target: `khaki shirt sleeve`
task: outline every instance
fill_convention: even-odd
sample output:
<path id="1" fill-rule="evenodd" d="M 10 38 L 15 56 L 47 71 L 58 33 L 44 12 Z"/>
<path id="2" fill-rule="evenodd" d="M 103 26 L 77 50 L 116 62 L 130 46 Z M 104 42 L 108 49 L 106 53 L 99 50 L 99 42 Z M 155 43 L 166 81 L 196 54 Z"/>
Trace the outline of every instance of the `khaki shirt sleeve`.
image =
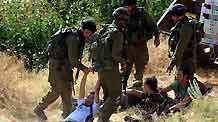
<path id="1" fill-rule="evenodd" d="M 150 32 L 153 32 L 153 35 L 156 36 L 160 34 L 160 32 L 156 22 L 152 16 L 147 12 L 145 12 L 145 17 L 146 25 L 144 26 L 148 27 L 149 30 L 153 30 Z"/>
<path id="2" fill-rule="evenodd" d="M 178 43 L 176 47 L 175 53 L 174 53 L 172 58 L 171 65 L 177 65 L 177 66 L 181 64 L 182 62 L 181 63 L 183 56 L 183 54 L 186 48 L 187 48 L 193 34 L 193 31 L 192 26 L 183 24 L 181 27 L 180 31 L 179 32 L 179 38 L 180 36 Z"/>
<path id="3" fill-rule="evenodd" d="M 119 32 L 116 31 L 112 32 L 112 42 L 113 40 L 112 49 L 112 57 L 115 61 L 120 62 L 124 61 L 123 60 L 121 52 L 122 51 L 123 41 L 124 37 L 122 32 Z"/>
<path id="4" fill-rule="evenodd" d="M 68 49 L 68 56 L 70 63 L 73 69 L 73 67 L 75 67 L 82 70 L 86 68 L 86 66 L 82 64 L 80 60 L 79 61 L 80 56 L 79 58 L 80 45 L 79 38 L 78 40 L 76 36 L 69 36 L 66 38 L 66 42 Z"/>

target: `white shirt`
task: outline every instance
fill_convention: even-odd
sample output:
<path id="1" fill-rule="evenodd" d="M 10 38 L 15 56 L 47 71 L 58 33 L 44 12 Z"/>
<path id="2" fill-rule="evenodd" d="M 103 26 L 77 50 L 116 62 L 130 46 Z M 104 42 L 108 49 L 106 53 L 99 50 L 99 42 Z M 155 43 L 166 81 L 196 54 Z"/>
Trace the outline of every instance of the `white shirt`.
<path id="1" fill-rule="evenodd" d="M 86 120 L 87 116 L 88 116 L 90 115 L 91 107 L 86 107 L 88 106 L 83 105 L 85 101 L 83 100 L 85 99 L 82 99 L 78 100 L 78 105 L 76 109 L 65 119 L 63 120 L 66 121 L 74 121 L 72 120 L 79 122 L 86 122 Z M 93 105 L 92 106 L 93 111 L 93 115 L 95 115 L 97 111 L 98 107 L 99 109 L 99 104 L 98 104 L 94 101 Z"/>

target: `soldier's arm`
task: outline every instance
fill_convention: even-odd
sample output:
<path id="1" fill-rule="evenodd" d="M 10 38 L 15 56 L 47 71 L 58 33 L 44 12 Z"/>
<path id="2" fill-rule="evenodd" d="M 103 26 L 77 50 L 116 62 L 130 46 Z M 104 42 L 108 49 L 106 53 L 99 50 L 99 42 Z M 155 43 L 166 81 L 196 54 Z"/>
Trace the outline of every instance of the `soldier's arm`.
<path id="1" fill-rule="evenodd" d="M 87 78 L 88 72 L 87 74 L 85 73 L 81 81 L 80 86 L 79 99 L 83 99 L 85 96 L 85 89 Z"/>
<path id="2" fill-rule="evenodd" d="M 87 67 L 80 62 L 82 61 L 79 61 L 80 56 L 79 58 L 80 48 L 79 50 L 80 46 L 79 45 L 80 43 L 76 36 L 69 36 L 66 38 L 66 42 L 68 49 L 68 57 L 70 61 L 72 67 L 75 67 L 79 69 L 83 70 Z"/>
<path id="3" fill-rule="evenodd" d="M 168 87 L 161 89 L 160 92 L 165 93 L 166 93 L 172 90 L 172 89 L 169 85 Z"/>
<path id="4" fill-rule="evenodd" d="M 113 41 L 112 48 L 112 58 L 117 62 L 123 62 L 124 60 L 122 57 L 121 53 L 123 45 L 123 41 L 124 37 L 122 33 L 123 32 L 115 31 L 111 33 L 112 35 L 112 43 Z"/>
<path id="5" fill-rule="evenodd" d="M 170 64 L 172 66 L 174 66 L 180 64 L 182 60 L 183 54 L 186 48 L 187 48 L 193 34 L 192 35 L 193 31 L 193 30 L 191 26 L 187 25 L 182 25 L 182 26 L 179 33 L 180 37 L 178 43 L 176 47 L 175 53 L 173 55 L 172 60 Z"/>

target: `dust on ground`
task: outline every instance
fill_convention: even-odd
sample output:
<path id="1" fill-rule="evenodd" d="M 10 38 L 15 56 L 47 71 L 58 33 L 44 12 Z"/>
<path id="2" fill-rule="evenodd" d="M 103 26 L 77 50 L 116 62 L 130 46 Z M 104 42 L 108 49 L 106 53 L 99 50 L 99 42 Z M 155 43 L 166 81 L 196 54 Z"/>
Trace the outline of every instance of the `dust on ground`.
<path id="1" fill-rule="evenodd" d="M 42 71 L 38 74 L 34 73 L 29 73 L 24 69 L 23 62 L 12 56 L 7 56 L 6 54 L 0 53 L 0 122 L 39 122 L 35 116 L 32 111 L 32 109 L 37 103 L 47 92 L 49 88 L 49 85 L 47 81 L 48 71 L 46 70 Z M 146 68 L 145 73 L 145 77 L 148 76 L 155 75 L 159 81 L 159 86 L 165 86 L 169 84 L 173 79 L 173 75 L 169 75 L 165 72 L 169 61 L 168 56 L 167 58 L 168 53 L 167 42 L 165 41 L 165 37 L 160 38 L 162 39 L 160 47 L 154 48 L 153 41 L 149 41 L 148 44 L 150 56 L 150 60 Z M 203 82 L 209 83 L 213 85 L 218 84 L 218 68 L 216 65 L 209 68 L 203 68 L 205 69 L 200 68 L 197 73 L 197 77 Z M 60 100 L 56 100 L 58 101 L 49 106 L 46 112 L 47 116 L 48 114 L 49 122 L 58 122 L 60 119 L 60 110 L 59 112 L 60 104 Z M 95 75 L 91 74 L 88 79 L 87 91 L 92 90 L 96 79 Z M 118 113 L 113 115 L 111 119 L 114 122 L 123 122 L 123 116 L 126 114 L 124 113 Z M 75 88 L 78 92 L 79 86 L 78 83 Z M 130 81 L 133 79 L 131 75 Z M 218 93 L 218 92 L 214 93 L 214 94 Z"/>

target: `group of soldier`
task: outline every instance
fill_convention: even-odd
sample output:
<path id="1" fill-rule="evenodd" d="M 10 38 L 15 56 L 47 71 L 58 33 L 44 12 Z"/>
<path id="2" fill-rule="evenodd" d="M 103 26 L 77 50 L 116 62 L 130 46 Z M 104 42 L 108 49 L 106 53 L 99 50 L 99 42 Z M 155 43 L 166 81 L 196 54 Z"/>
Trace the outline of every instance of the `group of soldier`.
<path id="1" fill-rule="evenodd" d="M 43 111 L 60 96 L 62 98 L 63 110 L 62 116 L 65 118 L 72 112 L 72 84 L 74 80 L 73 76 L 73 68 L 76 68 L 84 72 L 84 74 L 89 74 L 89 72 L 97 72 L 98 76 L 98 80 L 103 90 L 104 99 L 100 110 L 98 122 L 107 122 L 115 110 L 117 109 L 118 105 L 123 97 L 121 97 L 123 92 L 126 88 L 127 81 L 134 65 L 136 72 L 134 75 L 134 79 L 142 83 L 143 79 L 144 69 L 148 62 L 149 58 L 147 43 L 147 41 L 154 38 L 154 44 L 157 48 L 160 44 L 160 40 L 159 37 L 160 33 L 156 23 L 152 17 L 141 7 L 138 7 L 136 0 L 123 0 L 123 6 L 116 9 L 113 13 L 114 20 L 112 24 L 108 26 L 106 30 L 103 34 L 97 33 L 96 24 L 94 20 L 89 18 L 82 21 L 79 29 L 74 31 L 67 29 L 58 32 L 51 38 L 55 40 L 62 40 L 63 43 L 56 43 L 60 47 L 55 47 L 53 43 L 49 44 L 49 76 L 48 80 L 50 84 L 51 88 L 48 93 L 34 109 L 34 111 L 43 121 L 47 121 L 47 117 Z M 170 13 L 176 25 L 174 29 L 179 36 L 178 38 L 179 42 L 176 47 L 167 71 L 171 72 L 175 65 L 177 68 L 185 66 L 188 70 L 188 74 L 186 71 L 186 80 L 194 79 L 195 67 L 195 45 L 192 44 L 193 36 L 193 30 L 189 20 L 185 15 L 186 7 L 180 4 L 176 4 L 171 8 Z M 104 41 L 100 44 L 102 50 L 97 51 L 98 54 L 90 54 L 96 57 L 91 57 L 93 66 L 85 66 L 81 61 L 84 47 L 86 42 L 91 39 L 95 35 L 97 35 L 97 41 L 90 41 L 92 42 L 99 43 L 99 41 Z M 144 85 L 157 86 L 157 81 L 151 78 L 144 81 Z M 162 92 L 167 92 L 173 89 L 171 86 L 162 90 Z M 95 52 L 91 48 L 91 53 Z M 131 93 L 126 91 L 126 94 Z M 141 97 L 143 95 L 137 94 Z M 121 70 L 119 67 L 121 64 Z"/>

